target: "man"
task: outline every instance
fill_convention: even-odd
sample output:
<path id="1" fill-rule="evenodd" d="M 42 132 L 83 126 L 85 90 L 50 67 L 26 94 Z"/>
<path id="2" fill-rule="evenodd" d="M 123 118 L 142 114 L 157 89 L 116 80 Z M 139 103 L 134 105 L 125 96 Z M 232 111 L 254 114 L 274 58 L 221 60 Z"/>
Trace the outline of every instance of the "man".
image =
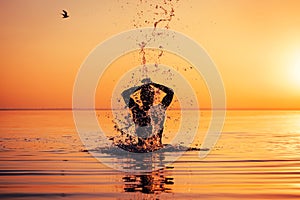
<path id="1" fill-rule="evenodd" d="M 172 101 L 174 93 L 173 90 L 165 86 L 152 82 L 150 78 L 146 78 L 142 80 L 143 85 L 137 87 L 133 87 L 126 90 L 122 92 L 122 96 L 126 104 L 130 110 L 132 115 L 133 121 L 135 125 L 135 134 L 139 137 L 138 145 L 143 145 L 144 142 L 150 142 L 151 145 L 155 141 L 157 141 L 159 146 L 162 146 L 162 135 L 164 126 L 165 116 L 165 111 Z"/>

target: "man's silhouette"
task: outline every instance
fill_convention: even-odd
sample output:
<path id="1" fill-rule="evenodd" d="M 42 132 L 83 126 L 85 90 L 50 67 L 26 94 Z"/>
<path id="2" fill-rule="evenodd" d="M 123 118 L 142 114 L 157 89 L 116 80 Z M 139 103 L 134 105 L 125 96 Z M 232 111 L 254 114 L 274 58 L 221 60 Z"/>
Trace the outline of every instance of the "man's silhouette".
<path id="1" fill-rule="evenodd" d="M 152 82 L 150 78 L 147 78 L 142 80 L 143 85 L 135 87 L 130 88 L 122 92 L 123 99 L 128 107 L 131 111 L 133 121 L 135 124 L 135 133 L 139 138 L 139 145 L 142 145 L 142 141 L 140 138 L 145 140 L 150 139 L 154 139 L 158 140 L 159 145 L 162 145 L 162 135 L 164 126 L 165 116 L 165 111 L 172 101 L 174 92 L 173 90 L 165 86 Z"/>

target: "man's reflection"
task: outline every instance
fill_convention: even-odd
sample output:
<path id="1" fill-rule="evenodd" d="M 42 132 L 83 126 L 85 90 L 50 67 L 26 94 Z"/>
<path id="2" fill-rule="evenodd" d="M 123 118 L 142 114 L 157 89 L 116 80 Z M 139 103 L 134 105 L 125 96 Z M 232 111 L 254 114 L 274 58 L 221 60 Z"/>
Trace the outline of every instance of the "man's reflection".
<path id="1" fill-rule="evenodd" d="M 123 181 L 125 182 L 124 191 L 127 192 L 139 192 L 149 194 L 165 192 L 170 192 L 171 188 L 167 186 L 174 184 L 173 179 L 174 178 L 168 177 L 167 178 L 164 174 L 165 169 L 163 169 L 156 171 L 152 172 L 149 174 L 145 174 L 137 175 L 129 174 L 123 177 Z"/>
<path id="2" fill-rule="evenodd" d="M 133 173 L 129 173 L 124 176 L 123 180 L 125 184 L 124 189 L 125 192 L 139 192 L 147 194 L 151 194 L 155 193 L 156 194 L 164 192 L 171 192 L 170 185 L 174 184 L 172 177 L 167 177 L 166 174 L 170 168 L 166 169 L 164 162 L 165 157 L 161 154 L 156 155 L 156 156 L 152 154 L 152 156 L 147 156 L 139 157 L 137 155 L 134 159 L 126 163 L 129 164 L 126 168 L 131 170 Z M 141 170 L 146 170 L 151 172 L 140 173 L 134 174 L 137 169 Z M 161 169 L 151 171 L 152 170 L 154 166 Z"/>

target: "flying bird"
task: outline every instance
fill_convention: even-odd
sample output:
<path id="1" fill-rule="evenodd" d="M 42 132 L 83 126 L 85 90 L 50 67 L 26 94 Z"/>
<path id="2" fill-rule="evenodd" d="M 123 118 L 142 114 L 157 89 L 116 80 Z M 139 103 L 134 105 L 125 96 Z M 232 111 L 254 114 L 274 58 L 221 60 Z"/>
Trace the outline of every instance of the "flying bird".
<path id="1" fill-rule="evenodd" d="M 63 13 L 60 14 L 62 14 L 62 18 L 68 18 L 69 16 L 67 12 L 68 11 L 62 10 Z"/>

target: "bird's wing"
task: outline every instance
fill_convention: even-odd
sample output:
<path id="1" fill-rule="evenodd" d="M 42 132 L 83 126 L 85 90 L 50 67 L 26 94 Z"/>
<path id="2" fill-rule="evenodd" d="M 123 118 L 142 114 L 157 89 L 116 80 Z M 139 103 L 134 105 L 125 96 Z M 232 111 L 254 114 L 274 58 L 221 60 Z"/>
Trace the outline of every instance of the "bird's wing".
<path id="1" fill-rule="evenodd" d="M 64 15 L 67 15 L 67 11 L 63 10 L 62 10 Z"/>

